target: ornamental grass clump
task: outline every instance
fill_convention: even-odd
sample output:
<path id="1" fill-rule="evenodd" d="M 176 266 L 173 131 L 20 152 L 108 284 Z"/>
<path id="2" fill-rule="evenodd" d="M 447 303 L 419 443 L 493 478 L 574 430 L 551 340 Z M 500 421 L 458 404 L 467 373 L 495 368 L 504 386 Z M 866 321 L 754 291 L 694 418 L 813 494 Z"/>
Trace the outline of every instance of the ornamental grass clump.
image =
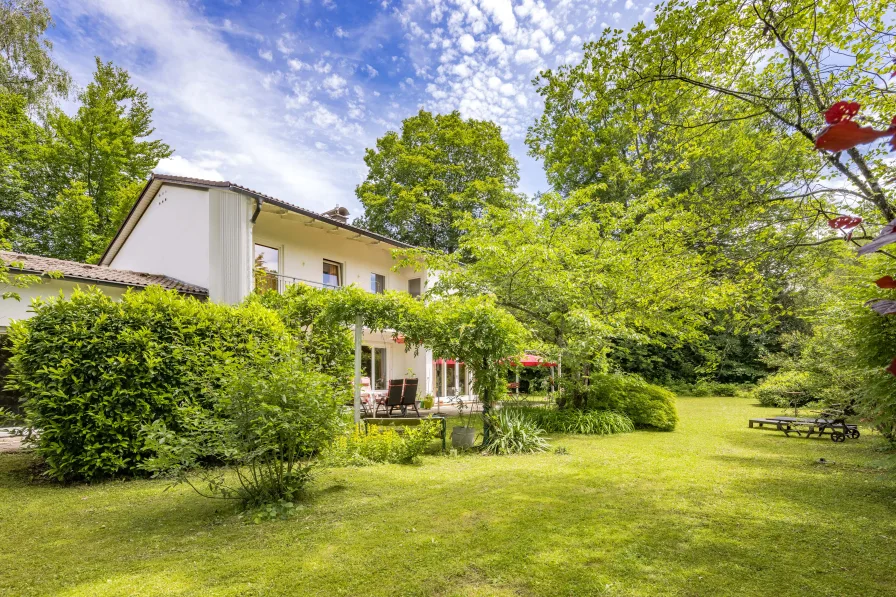
<path id="1" fill-rule="evenodd" d="M 543 437 L 545 432 L 535 422 L 516 410 L 510 409 L 501 409 L 488 415 L 488 422 L 491 426 L 491 433 L 489 439 L 483 446 L 482 451 L 486 454 L 502 455 L 509 454 L 524 454 L 542 452 L 549 447 L 547 440 Z"/>
<path id="2" fill-rule="evenodd" d="M 511 407 L 516 411 L 549 433 L 608 435 L 634 431 L 634 424 L 626 415 L 611 411 L 586 411 L 573 408 L 560 409 L 552 408 L 526 407 Z"/>

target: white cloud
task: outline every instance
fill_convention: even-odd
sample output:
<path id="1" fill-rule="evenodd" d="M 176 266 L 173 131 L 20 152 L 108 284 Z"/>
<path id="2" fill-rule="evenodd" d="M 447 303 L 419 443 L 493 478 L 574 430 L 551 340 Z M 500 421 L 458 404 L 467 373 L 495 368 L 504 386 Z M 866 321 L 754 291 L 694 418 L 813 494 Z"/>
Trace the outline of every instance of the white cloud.
<path id="1" fill-rule="evenodd" d="M 173 0 L 84 0 L 52 4 L 57 22 L 66 22 L 72 31 L 83 31 L 76 23 L 91 22 L 94 28 L 79 41 L 126 39 L 129 47 L 151 54 L 153 61 L 134 61 L 128 52 L 115 62 L 129 70 L 133 81 L 148 93 L 153 106 L 156 134 L 174 147 L 178 153 L 160 163 L 159 168 L 169 172 L 236 181 L 313 209 L 323 208 L 337 201 L 350 201 L 355 180 L 346 180 L 346 172 L 358 167 L 335 158 L 324 161 L 311 159 L 311 141 L 295 135 L 284 126 L 284 104 L 288 94 L 278 88 L 280 76 L 260 70 L 252 57 L 236 53 L 223 37 L 229 34 L 210 27 L 205 15 L 192 9 L 191 5 Z M 249 155 L 253 160 L 231 166 L 222 161 L 220 167 L 212 167 L 210 160 L 196 159 L 198 149 L 210 146 L 225 155 Z M 90 72 L 93 53 L 79 50 L 68 54 L 56 53 L 71 73 Z M 353 141 L 364 148 L 363 131 L 356 129 Z M 212 93 L 208 90 L 231 88 L 234 93 Z"/>
<path id="2" fill-rule="evenodd" d="M 633 0 L 626 0 L 625 5 L 625 9 L 631 9 L 634 5 L 634 4 Z"/>
<path id="3" fill-rule="evenodd" d="M 529 48 L 517 50 L 514 57 L 515 61 L 519 64 L 528 64 L 536 61 L 540 58 L 538 53 L 535 49 Z"/>
<path id="4" fill-rule="evenodd" d="M 361 70 L 367 74 L 370 78 L 374 78 L 378 75 L 378 71 L 375 68 L 368 64 L 366 64 Z"/>
<path id="5" fill-rule="evenodd" d="M 466 78 L 470 76 L 471 72 L 468 66 L 465 63 L 455 64 L 452 70 L 453 73 L 463 78 Z"/>
<path id="6" fill-rule="evenodd" d="M 328 92 L 331 97 L 341 97 L 346 91 L 346 87 L 347 83 L 346 79 L 335 73 L 333 73 L 324 79 L 322 86 Z"/>
<path id="7" fill-rule="evenodd" d="M 273 55 L 271 51 L 269 50 L 265 50 L 259 49 L 258 51 L 258 55 L 263 59 L 269 62 L 273 60 Z"/>
<path id="8" fill-rule="evenodd" d="M 349 33 L 340 27 L 337 27 L 334 32 L 337 38 L 345 38 L 349 37 Z"/>
<path id="9" fill-rule="evenodd" d="M 502 55 L 505 51 L 506 47 L 500 38 L 496 35 L 492 35 L 487 42 L 487 46 L 490 53 L 497 55 Z"/>
<path id="10" fill-rule="evenodd" d="M 170 157 L 160 160 L 155 170 L 156 172 L 179 176 L 183 176 L 211 180 L 225 180 L 226 176 L 221 173 L 218 169 L 205 167 L 180 155 L 173 155 Z"/>
<path id="11" fill-rule="evenodd" d="M 282 36 L 277 40 L 276 45 L 278 51 L 285 55 L 289 55 L 293 52 L 293 47 L 294 35 L 287 34 Z"/>
<path id="12" fill-rule="evenodd" d="M 517 27 L 517 23 L 510 0 L 480 0 L 480 5 L 483 12 L 490 16 L 492 20 L 496 23 L 505 37 L 513 36 L 516 32 Z"/>
<path id="13" fill-rule="evenodd" d="M 287 59 L 287 64 L 290 69 L 294 71 L 300 71 L 304 69 L 311 69 L 311 66 L 297 59 Z"/>
<path id="14" fill-rule="evenodd" d="M 464 34 L 459 38 L 458 43 L 462 51 L 469 54 L 475 51 L 476 46 L 476 42 L 472 35 L 468 34 Z"/>

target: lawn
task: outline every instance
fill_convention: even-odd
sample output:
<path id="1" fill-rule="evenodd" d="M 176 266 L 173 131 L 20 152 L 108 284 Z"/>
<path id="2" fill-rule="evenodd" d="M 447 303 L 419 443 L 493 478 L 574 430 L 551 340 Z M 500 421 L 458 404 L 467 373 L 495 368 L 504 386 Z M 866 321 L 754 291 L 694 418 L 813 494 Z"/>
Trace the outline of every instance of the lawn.
<path id="1" fill-rule="evenodd" d="M 680 398 L 681 427 L 674 433 L 641 432 L 611 437 L 561 436 L 552 441 L 569 453 L 511 457 L 427 457 L 421 465 L 328 470 L 318 476 L 312 498 L 291 520 L 252 525 L 220 505 L 180 487 L 166 492 L 164 482 L 142 481 L 63 487 L 28 481 L 29 455 L 0 453 L 0 594 L 80 596 L 161 595 L 527 595 L 792 595 L 895 595 L 896 586 L 896 456 L 869 434 L 845 444 L 785 437 L 774 432 L 746 429 L 747 418 L 770 412 L 735 398 Z"/>

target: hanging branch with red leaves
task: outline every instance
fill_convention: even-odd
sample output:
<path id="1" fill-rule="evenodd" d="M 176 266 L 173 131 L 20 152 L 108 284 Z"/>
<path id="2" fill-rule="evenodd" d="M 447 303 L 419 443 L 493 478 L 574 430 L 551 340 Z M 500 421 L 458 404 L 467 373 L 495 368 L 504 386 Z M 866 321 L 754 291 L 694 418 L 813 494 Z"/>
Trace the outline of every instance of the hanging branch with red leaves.
<path id="1" fill-rule="evenodd" d="M 851 149 L 859 145 L 869 143 L 882 138 L 890 137 L 890 144 L 896 151 L 896 117 L 894 117 L 889 128 L 882 131 L 869 127 L 861 127 L 852 119 L 858 114 L 860 107 L 859 103 L 842 101 L 836 103 L 825 112 L 825 119 L 828 125 L 815 139 L 815 148 L 835 153 Z"/>

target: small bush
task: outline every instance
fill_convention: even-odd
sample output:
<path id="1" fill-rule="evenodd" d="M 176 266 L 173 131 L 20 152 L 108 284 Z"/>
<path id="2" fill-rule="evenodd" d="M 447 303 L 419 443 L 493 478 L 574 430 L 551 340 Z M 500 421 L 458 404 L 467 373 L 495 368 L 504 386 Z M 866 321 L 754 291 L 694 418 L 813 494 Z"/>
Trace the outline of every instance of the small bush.
<path id="1" fill-rule="evenodd" d="M 812 387 L 814 385 L 811 374 L 803 371 L 786 370 L 771 375 L 762 380 L 753 391 L 752 396 L 763 406 L 784 408 L 795 406 L 802 406 L 816 400 Z"/>
<path id="2" fill-rule="evenodd" d="M 223 382 L 212 411 L 185 406 L 184 428 L 176 432 L 168 429 L 163 421 L 156 421 L 146 429 L 147 445 L 156 455 L 142 463 L 145 470 L 189 484 L 202 495 L 234 500 L 244 508 L 263 508 L 262 513 L 280 509 L 300 498 L 310 478 L 313 460 L 333 439 L 342 427 L 339 411 L 347 393 L 343 384 L 331 376 L 310 370 L 300 354 L 284 360 L 274 357 L 259 357 L 248 370 L 238 362 L 231 360 L 224 364 Z M 227 469 L 206 467 L 208 462 L 230 463 L 233 475 L 227 475 Z"/>
<path id="3" fill-rule="evenodd" d="M 437 421 L 424 421 L 420 426 L 402 428 L 402 432 L 372 424 L 368 428 L 367 434 L 356 428 L 349 434 L 337 437 L 325 451 L 323 461 L 329 466 L 365 466 L 377 463 L 409 464 L 417 460 L 439 435 L 440 425 Z"/>
<path id="4" fill-rule="evenodd" d="M 593 375 L 588 391 L 587 409 L 613 410 L 629 417 L 636 427 L 670 431 L 674 429 L 678 421 L 674 394 L 667 389 L 647 383 L 640 376 L 624 374 Z"/>
<path id="5" fill-rule="evenodd" d="M 229 358 L 240 360 L 260 345 L 272 354 L 289 350 L 286 328 L 276 314 L 259 305 L 232 307 L 204 302 L 153 286 L 141 292 L 129 291 L 117 302 L 96 290 L 74 292 L 69 301 L 59 297 L 34 303 L 35 316 L 11 325 L 10 385 L 20 393 L 28 425 L 39 431 L 35 449 L 48 465 L 48 475 L 60 480 L 90 480 L 136 473 L 141 462 L 152 454 L 141 429 L 157 420 L 171 430 L 180 429 L 185 404 L 210 409 L 213 401 L 209 392 L 219 363 Z"/>
<path id="6" fill-rule="evenodd" d="M 488 443 L 483 446 L 483 453 L 496 455 L 509 454 L 519 454 L 543 452 L 549 447 L 547 442 L 543 436 L 544 432 L 537 424 L 519 411 L 512 409 L 501 409 L 487 415 L 491 428 Z"/>
<path id="7" fill-rule="evenodd" d="M 572 408 L 561 409 L 530 407 L 509 407 L 521 414 L 549 433 L 583 434 L 606 435 L 630 432 L 634 430 L 634 426 L 632 422 L 625 414 L 609 411 L 585 411 Z"/>

